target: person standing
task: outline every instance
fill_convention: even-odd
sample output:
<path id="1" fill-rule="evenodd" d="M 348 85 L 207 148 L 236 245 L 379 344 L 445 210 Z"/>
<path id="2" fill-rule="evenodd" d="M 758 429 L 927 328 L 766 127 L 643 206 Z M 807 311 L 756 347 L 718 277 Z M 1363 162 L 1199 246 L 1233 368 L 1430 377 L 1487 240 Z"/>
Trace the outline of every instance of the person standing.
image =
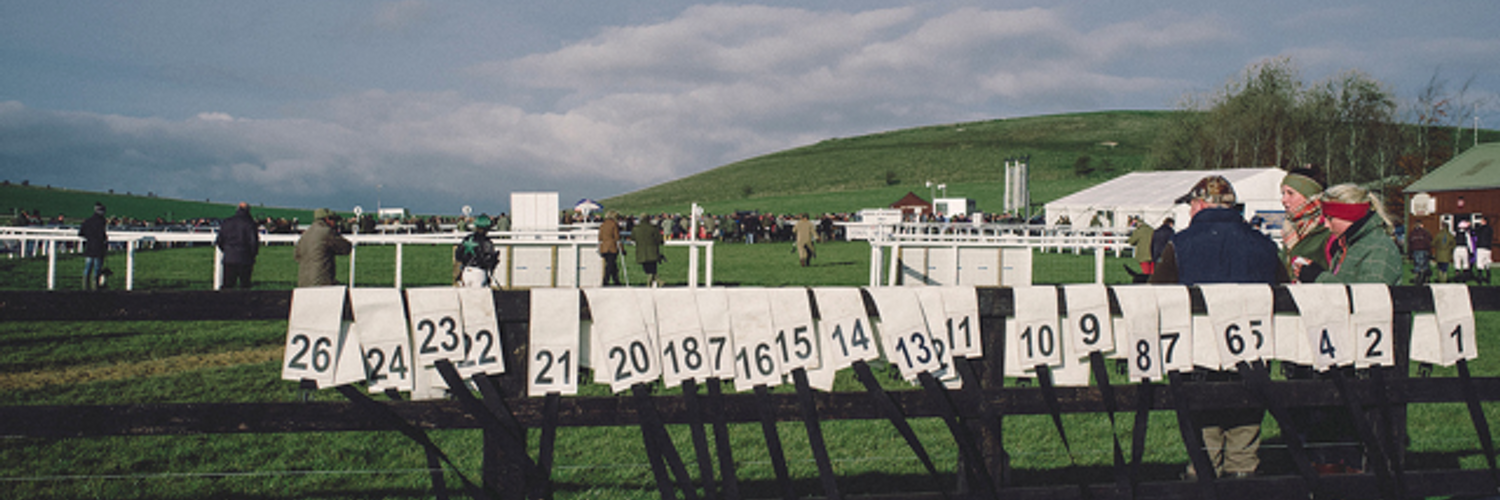
<path id="1" fill-rule="evenodd" d="M 1493 228 L 1487 224 L 1486 218 L 1482 215 L 1477 215 L 1474 219 L 1473 225 L 1474 257 L 1474 270 L 1480 283 L 1486 285 L 1490 284 L 1490 269 L 1492 262 Z"/>
<path id="2" fill-rule="evenodd" d="M 469 287 L 482 288 L 491 286 L 491 276 L 498 263 L 498 253 L 488 235 L 489 230 L 493 224 L 493 220 L 487 215 L 481 214 L 473 223 L 474 230 L 463 239 L 454 251 L 454 261 L 459 267 L 456 283 L 458 287 Z"/>
<path id="3" fill-rule="evenodd" d="M 1331 233 L 1322 223 L 1323 215 L 1321 206 L 1317 201 L 1323 190 L 1323 183 L 1319 180 L 1321 176 L 1313 169 L 1293 169 L 1284 177 L 1280 187 L 1281 199 L 1287 219 L 1282 231 L 1283 247 L 1285 251 L 1285 265 L 1290 276 L 1297 276 L 1298 270 L 1304 266 L 1311 265 L 1326 269 L 1329 265 L 1324 251 Z"/>
<path id="4" fill-rule="evenodd" d="M 1127 238 L 1127 244 L 1131 245 L 1137 261 L 1143 274 L 1148 275 L 1152 274 L 1154 270 L 1154 262 L 1151 251 L 1154 232 L 1153 228 L 1141 218 L 1132 216 L 1129 222 L 1136 227 Z"/>
<path id="5" fill-rule="evenodd" d="M 259 234 L 256 222 L 251 215 L 248 203 L 240 202 L 234 215 L 222 221 L 214 244 L 223 253 L 222 264 L 223 283 L 222 288 L 251 289 L 253 269 L 260 245 Z"/>
<path id="6" fill-rule="evenodd" d="M 636 225 L 631 235 L 636 248 L 636 262 L 641 265 L 647 278 L 647 286 L 654 287 L 659 286 L 658 273 L 658 264 L 665 260 L 661 250 L 664 238 L 661 229 L 654 220 L 642 214 L 640 223 Z"/>
<path id="7" fill-rule="evenodd" d="M 618 263 L 618 257 L 623 251 L 621 244 L 621 234 L 618 222 L 619 214 L 612 210 L 607 213 L 598 230 L 598 252 L 603 260 L 604 264 L 603 286 L 618 286 L 622 285 Z"/>
<path id="8" fill-rule="evenodd" d="M 1230 181 L 1214 174 L 1202 179 L 1187 193 L 1176 201 L 1190 205 L 1192 219 L 1188 228 L 1174 235 L 1164 249 L 1149 283 L 1177 283 L 1188 285 L 1219 283 L 1252 283 L 1273 284 L 1287 282 L 1285 268 L 1280 261 L 1275 243 L 1246 223 L 1240 209 L 1236 208 L 1236 195 Z M 1235 408 L 1194 412 L 1193 418 L 1201 433 L 1217 475 L 1235 477 L 1253 476 L 1260 462 L 1258 454 L 1264 410 Z M 1194 369 L 1194 377 L 1209 381 L 1239 380 L 1239 374 L 1232 372 Z M 1190 465 L 1189 474 L 1197 473 Z"/>
<path id="9" fill-rule="evenodd" d="M 807 213 L 802 213 L 795 224 L 793 230 L 795 241 L 796 249 L 801 267 L 808 267 L 812 259 L 815 255 L 814 242 L 816 238 L 816 228 L 811 222 Z"/>
<path id="10" fill-rule="evenodd" d="M 99 289 L 108 247 L 107 223 L 105 217 L 106 210 L 104 204 L 96 202 L 93 208 L 93 214 L 83 222 L 78 231 L 78 235 L 84 239 L 84 247 L 83 251 L 85 259 L 82 280 L 83 290 L 95 290 Z"/>
<path id="11" fill-rule="evenodd" d="M 1448 272 L 1453 261 L 1453 255 L 1457 245 L 1457 238 L 1445 225 L 1439 224 L 1438 231 L 1433 237 L 1432 246 L 1432 255 L 1435 262 L 1437 282 L 1448 282 Z"/>
<path id="12" fill-rule="evenodd" d="M 1153 263 L 1153 272 L 1155 262 L 1159 262 L 1162 254 L 1167 244 L 1175 234 L 1174 226 L 1175 220 L 1171 217 L 1167 217 L 1162 222 L 1161 226 L 1155 229 L 1152 236 L 1150 251 L 1151 260 Z"/>
<path id="13" fill-rule="evenodd" d="M 1430 263 L 1433 246 L 1433 237 L 1425 228 L 1422 222 L 1417 221 L 1407 238 L 1408 252 L 1412 258 L 1414 275 L 1413 284 L 1421 286 L 1427 284 L 1430 276 Z"/>
<path id="14" fill-rule="evenodd" d="M 314 221 L 298 240 L 294 249 L 294 257 L 298 264 L 298 287 L 327 286 L 339 284 L 335 278 L 336 256 L 350 254 L 352 250 L 352 243 L 338 233 L 337 227 L 341 217 L 325 207 L 314 210 Z"/>

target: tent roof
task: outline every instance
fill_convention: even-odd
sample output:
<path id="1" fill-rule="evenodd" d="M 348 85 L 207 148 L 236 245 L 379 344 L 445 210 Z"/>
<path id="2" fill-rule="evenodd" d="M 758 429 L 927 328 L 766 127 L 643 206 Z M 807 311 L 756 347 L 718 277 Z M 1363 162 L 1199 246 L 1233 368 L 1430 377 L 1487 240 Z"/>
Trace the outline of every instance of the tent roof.
<path id="1" fill-rule="evenodd" d="M 1409 193 L 1485 189 L 1500 187 L 1500 143 L 1485 143 L 1474 147 L 1454 158 L 1407 187 L 1404 192 Z"/>
<path id="2" fill-rule="evenodd" d="M 1054 201 L 1046 205 L 1078 205 L 1102 207 L 1170 207 L 1176 205 L 1175 200 L 1187 192 L 1202 178 L 1209 175 L 1221 175 L 1233 184 L 1242 203 L 1253 195 L 1248 188 L 1253 184 L 1279 184 L 1285 172 L 1276 168 L 1248 168 L 1205 171 L 1167 171 L 1133 172 Z"/>
<path id="3" fill-rule="evenodd" d="M 914 207 L 926 207 L 930 208 L 931 204 L 927 201 L 914 194 L 914 193 L 910 191 L 903 197 L 890 205 L 891 208 Z"/>

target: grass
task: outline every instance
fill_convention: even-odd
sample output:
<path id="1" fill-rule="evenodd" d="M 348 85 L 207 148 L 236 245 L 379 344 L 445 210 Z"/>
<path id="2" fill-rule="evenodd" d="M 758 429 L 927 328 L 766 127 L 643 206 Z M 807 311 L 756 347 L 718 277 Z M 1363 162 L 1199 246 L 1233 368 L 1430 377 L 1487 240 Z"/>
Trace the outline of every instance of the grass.
<path id="1" fill-rule="evenodd" d="M 0 489 L 6 498 L 426 498 L 432 493 L 420 448 L 392 431 L 269 435 L 230 435 L 87 439 L 0 439 Z M 42 405 L 297 401 L 302 396 L 294 383 L 279 380 L 279 350 L 285 337 L 285 321 L 250 322 L 8 322 L 0 327 L 0 405 Z M 554 476 L 559 498 L 655 498 L 657 494 L 637 427 L 560 429 Z M 865 243 L 838 242 L 821 245 L 813 267 L 800 268 L 787 243 L 717 245 L 716 282 L 744 286 L 861 286 L 867 281 L 869 249 Z M 878 494 L 929 489 L 923 469 L 886 422 L 874 421 L 827 421 L 823 425 L 842 491 L 851 494 Z M 1411 411 L 1411 454 L 1418 463 L 1447 467 L 1483 467 L 1462 404 L 1414 405 Z M 1058 484 L 1071 462 L 1047 416 L 1015 416 L 1005 419 L 1006 444 L 1019 485 Z M 137 284 L 140 288 L 202 290 L 210 288 L 211 251 L 207 246 L 143 251 L 137 257 Z M 1090 477 L 1109 477 L 1111 429 L 1103 413 L 1064 416 L 1077 462 Z M 748 497 L 776 497 L 774 476 L 758 425 L 731 426 L 736 463 Z M 1152 414 L 1146 449 L 1147 479 L 1173 479 L 1186 461 L 1171 413 Z M 448 255 L 445 247 L 405 247 L 405 285 L 442 286 L 448 278 Z M 1034 264 L 1039 283 L 1079 283 L 1092 281 L 1092 255 L 1037 253 Z M 816 471 L 801 424 L 785 422 L 779 428 L 800 494 L 819 493 Z M 265 248 L 256 271 L 259 288 L 290 289 L 296 276 L 289 246 Z M 361 247 L 356 281 L 363 286 L 390 286 L 394 281 L 394 247 Z M 481 463 L 478 431 L 443 431 L 430 433 L 472 479 Z M 957 453 L 942 423 L 933 418 L 912 422 L 951 486 Z M 0 260 L 0 289 L 40 289 L 45 278 L 44 259 Z M 669 285 L 684 283 L 687 250 L 670 246 L 662 272 Z M 1496 346 L 1500 313 L 1480 312 L 1480 343 Z M 1129 281 L 1122 267 L 1132 259 L 1106 257 L 1106 281 L 1115 285 Z M 685 460 L 694 460 L 686 428 L 675 426 L 670 431 Z M 1473 369 L 1480 375 L 1500 374 L 1500 356 L 1478 358 Z M 1128 450 L 1131 413 L 1122 413 L 1114 430 Z M 59 275 L 72 276 L 81 265 L 74 256 L 61 257 Z M 887 368 L 882 380 L 891 390 L 908 388 Z M 847 372 L 837 382 L 838 391 L 860 390 Z M 1269 418 L 1265 428 L 1268 443 L 1275 443 L 1278 430 Z M 314 400 L 340 401 L 332 391 L 318 391 Z M 603 385 L 586 385 L 585 394 L 607 395 Z M 1485 404 L 1491 419 L 1500 418 L 1500 405 Z M 341 259 L 339 277 L 347 276 L 347 259 Z M 638 286 L 642 277 L 636 271 L 629 276 Z M 1433 376 L 1453 376 L 1451 368 Z M 450 471 L 447 484 L 458 484 Z"/>

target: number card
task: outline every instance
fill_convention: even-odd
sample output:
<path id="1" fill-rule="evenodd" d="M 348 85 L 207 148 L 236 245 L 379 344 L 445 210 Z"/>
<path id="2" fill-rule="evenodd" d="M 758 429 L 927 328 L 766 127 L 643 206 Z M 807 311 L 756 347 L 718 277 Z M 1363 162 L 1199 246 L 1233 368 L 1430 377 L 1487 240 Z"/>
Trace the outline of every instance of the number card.
<path id="1" fill-rule="evenodd" d="M 640 295 L 651 293 L 650 289 L 617 289 L 589 288 L 585 290 L 593 320 L 592 332 L 595 357 L 595 382 L 610 383 L 612 392 L 622 392 L 637 383 L 649 383 L 662 375 L 654 339 L 650 334 L 642 312 Z"/>
<path id="2" fill-rule="evenodd" d="M 1226 366 L 1230 369 L 1235 369 L 1232 363 L 1226 365 L 1226 360 L 1221 359 L 1217 340 L 1218 334 L 1210 318 L 1205 315 L 1192 315 L 1192 359 L 1194 368 L 1205 368 L 1219 370 L 1223 370 Z"/>
<path id="3" fill-rule="evenodd" d="M 284 380 L 299 380 L 308 379 L 316 382 L 319 389 L 350 382 L 340 376 L 339 361 L 346 359 L 352 360 L 358 357 L 358 341 L 349 342 L 349 331 L 343 320 L 346 292 L 343 286 L 298 288 L 294 290 L 289 318 L 282 376 Z M 354 349 L 351 356 L 345 358 L 345 344 Z M 344 363 L 351 365 L 356 373 L 356 380 L 361 371 L 358 364 Z"/>
<path id="4" fill-rule="evenodd" d="M 708 355 L 708 345 L 699 319 L 695 290 L 686 288 L 653 288 L 658 330 L 658 341 L 661 347 L 662 376 L 665 387 L 674 387 L 680 385 L 682 381 L 690 378 L 702 380 L 708 378 L 712 372 Z"/>
<path id="5" fill-rule="evenodd" d="M 770 298 L 765 289 L 755 287 L 729 290 L 730 317 L 736 350 L 734 360 L 736 372 L 736 388 L 743 392 L 758 385 L 773 386 L 781 384 L 782 369 L 779 355 L 776 351 L 775 333 L 772 317 Z"/>
<path id="6" fill-rule="evenodd" d="M 1217 349 L 1218 366 L 1231 367 L 1242 361 L 1252 361 L 1261 359 L 1274 351 L 1274 344 L 1268 333 L 1271 329 L 1268 311 L 1255 309 L 1253 319 L 1251 306 L 1263 306 L 1271 303 L 1269 285 L 1231 284 L 1210 284 L 1200 286 L 1208 311 L 1214 339 Z M 1210 366 L 1205 360 L 1198 365 Z"/>
<path id="7" fill-rule="evenodd" d="M 940 368 L 937 353 L 933 345 L 920 304 L 912 288 L 896 287 L 874 287 L 866 289 L 876 303 L 880 318 L 880 323 L 877 329 L 887 360 L 895 364 L 906 380 L 915 380 L 920 372 L 926 371 L 931 372 Z"/>
<path id="8" fill-rule="evenodd" d="M 787 374 L 796 368 L 815 369 L 821 365 L 821 355 L 813 322 L 807 291 L 802 288 L 766 289 L 770 305 L 772 322 L 775 333 L 775 346 L 783 374 Z"/>
<path id="9" fill-rule="evenodd" d="M 1355 336 L 1355 368 L 1364 368 L 1372 366 L 1394 366 L 1394 356 L 1392 346 L 1393 338 L 1393 309 L 1389 288 L 1384 284 L 1351 284 L 1350 288 L 1354 310 L 1351 316 L 1351 329 Z"/>
<path id="10" fill-rule="evenodd" d="M 941 294 L 946 314 L 945 329 L 947 333 L 949 351 L 954 358 L 960 357 L 977 358 L 983 357 L 983 346 L 980 330 L 977 293 L 973 286 L 956 286 L 936 288 Z"/>
<path id="11" fill-rule="evenodd" d="M 535 288 L 530 291 L 530 311 L 528 361 L 527 365 L 528 395 L 534 397 L 556 392 L 562 395 L 576 395 L 578 386 L 580 351 L 580 296 L 577 289 L 561 288 Z"/>
<path id="12" fill-rule="evenodd" d="M 1313 365 L 1312 351 L 1308 343 L 1308 338 L 1302 325 L 1300 316 L 1296 314 L 1275 314 L 1273 318 L 1274 326 L 1273 337 L 1275 341 L 1274 359 L 1306 365 Z"/>
<path id="13" fill-rule="evenodd" d="M 409 391 L 413 390 L 415 378 L 415 362 L 411 348 L 411 336 L 408 330 L 404 303 L 399 289 L 389 288 L 354 288 L 349 290 L 355 321 L 351 328 L 357 331 L 362 345 L 366 381 L 370 393 L 378 393 L 390 389 Z"/>
<path id="14" fill-rule="evenodd" d="M 1161 365 L 1163 370 L 1169 372 L 1173 371 L 1188 372 L 1193 368 L 1192 318 L 1189 294 L 1185 286 L 1172 286 L 1156 285 L 1152 287 L 1156 296 L 1159 315 Z"/>
<path id="15" fill-rule="evenodd" d="M 860 290 L 856 288 L 814 288 L 820 318 L 818 330 L 827 354 L 825 358 L 835 370 L 849 366 L 856 360 L 873 361 L 880 356 Z"/>
<path id="16" fill-rule="evenodd" d="M 1014 287 L 1014 303 L 1017 328 L 1008 336 L 1009 344 L 1018 350 L 1018 358 L 1023 366 L 1032 367 L 1043 364 L 1052 365 L 1060 365 L 1062 361 L 1062 352 L 1058 324 L 1058 303 L 1056 287 L 1050 286 Z"/>
<path id="17" fill-rule="evenodd" d="M 710 376 L 728 380 L 732 380 L 735 374 L 733 356 L 735 352 L 729 311 L 727 290 L 720 288 L 697 289 L 696 296 L 696 305 L 706 344 L 704 353 L 708 357 L 710 368 Z"/>
<path id="18" fill-rule="evenodd" d="M 1460 284 L 1440 284 L 1431 286 L 1439 331 L 1441 335 L 1440 342 L 1443 366 L 1451 366 L 1461 359 L 1467 360 L 1476 358 L 1478 349 L 1475 334 L 1475 322 L 1472 305 L 1467 286 Z"/>
<path id="19" fill-rule="evenodd" d="M 1413 313 L 1413 320 L 1410 351 L 1410 358 L 1412 362 L 1428 363 L 1437 365 L 1443 363 L 1442 336 L 1439 329 L 1437 316 L 1433 313 Z"/>
<path id="20" fill-rule="evenodd" d="M 1075 357 L 1086 356 L 1093 351 L 1105 352 L 1114 350 L 1115 342 L 1108 297 L 1108 289 L 1102 285 L 1067 285 L 1063 287 L 1068 314 L 1063 323 L 1064 337 L 1068 339 L 1068 344 L 1073 348 L 1069 350 Z"/>
<path id="21" fill-rule="evenodd" d="M 418 364 L 424 369 L 430 369 L 436 360 L 447 359 L 456 364 L 463 362 L 461 325 L 462 309 L 455 287 L 443 287 L 412 288 L 406 290 L 408 312 Z M 444 382 L 434 372 L 433 383 L 440 387 Z"/>
<path id="22" fill-rule="evenodd" d="M 940 287 L 920 287 L 915 290 L 938 362 L 939 367 L 932 371 L 933 376 L 950 388 L 961 388 L 961 381 L 952 363 L 953 355 L 950 350 L 951 343 L 947 325 L 948 319 Z"/>
<path id="23" fill-rule="evenodd" d="M 1313 365 L 1320 371 L 1325 371 L 1329 366 L 1348 365 L 1354 361 L 1355 341 L 1349 329 L 1350 317 L 1347 292 L 1344 285 L 1310 284 L 1288 285 L 1301 315 L 1301 321 L 1313 355 Z"/>
<path id="24" fill-rule="evenodd" d="M 487 288 L 457 288 L 463 321 L 463 360 L 457 367 L 460 374 L 466 377 L 477 373 L 498 374 L 504 373 L 503 354 L 492 291 Z"/>
<path id="25" fill-rule="evenodd" d="M 1161 380 L 1163 372 L 1160 352 L 1165 342 L 1161 339 L 1157 296 L 1150 284 L 1137 286 L 1118 286 L 1112 288 L 1120 305 L 1126 330 L 1122 336 L 1128 341 L 1129 374 L 1132 380 Z"/>

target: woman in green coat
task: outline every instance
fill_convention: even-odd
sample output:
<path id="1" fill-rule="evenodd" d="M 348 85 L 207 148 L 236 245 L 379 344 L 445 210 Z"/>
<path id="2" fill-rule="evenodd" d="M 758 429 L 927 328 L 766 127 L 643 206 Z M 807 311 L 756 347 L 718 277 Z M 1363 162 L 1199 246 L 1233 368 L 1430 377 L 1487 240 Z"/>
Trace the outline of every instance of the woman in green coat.
<path id="1" fill-rule="evenodd" d="M 657 277 L 657 264 L 665 259 L 660 250 L 663 244 L 663 233 L 653 220 L 646 216 L 642 216 L 640 223 L 636 225 L 631 236 L 636 248 L 636 261 L 642 266 L 647 278 L 647 285 L 653 287 L 660 286 Z"/>
<path id="2" fill-rule="evenodd" d="M 1390 235 L 1392 225 L 1379 196 L 1353 184 L 1341 184 L 1330 188 L 1324 193 L 1321 203 L 1326 225 L 1332 234 L 1325 254 L 1330 265 L 1319 274 L 1304 268 L 1299 278 L 1302 282 L 1339 283 L 1382 283 L 1393 286 L 1398 284 L 1404 268 L 1404 258 Z"/>

